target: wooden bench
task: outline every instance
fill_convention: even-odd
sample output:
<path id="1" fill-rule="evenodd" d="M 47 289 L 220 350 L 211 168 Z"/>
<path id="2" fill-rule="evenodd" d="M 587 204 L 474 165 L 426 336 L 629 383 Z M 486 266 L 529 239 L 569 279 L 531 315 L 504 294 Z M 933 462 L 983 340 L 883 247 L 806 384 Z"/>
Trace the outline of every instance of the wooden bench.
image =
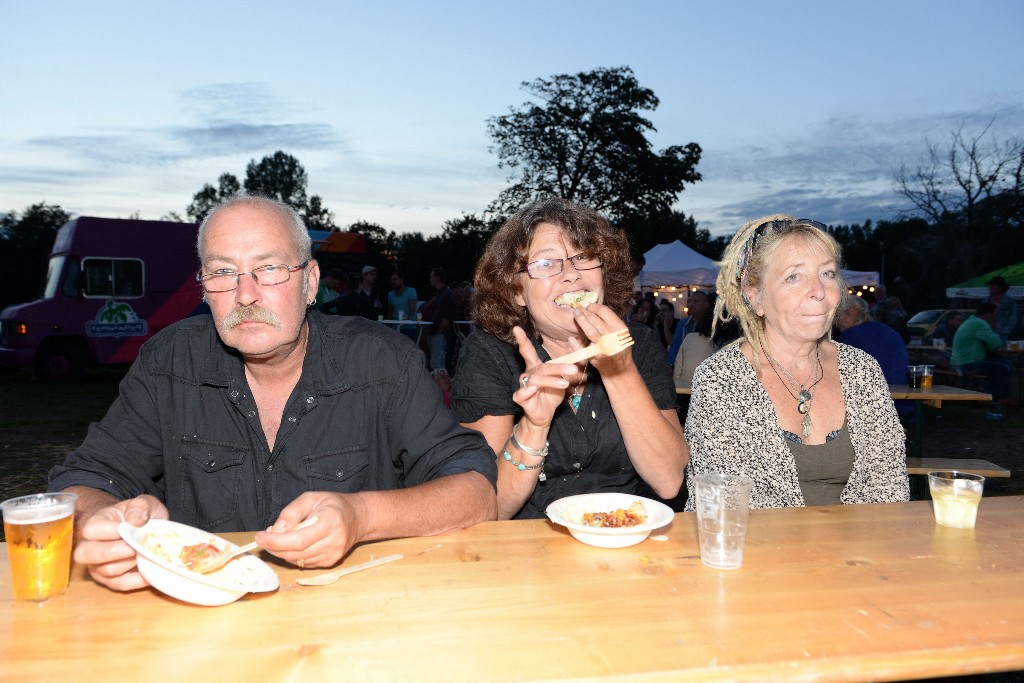
<path id="1" fill-rule="evenodd" d="M 908 475 L 926 475 L 932 471 L 944 471 L 955 470 L 979 475 L 991 478 L 1009 478 L 1011 474 L 1010 470 L 997 465 L 988 461 L 976 459 L 906 457 L 906 463 Z"/>

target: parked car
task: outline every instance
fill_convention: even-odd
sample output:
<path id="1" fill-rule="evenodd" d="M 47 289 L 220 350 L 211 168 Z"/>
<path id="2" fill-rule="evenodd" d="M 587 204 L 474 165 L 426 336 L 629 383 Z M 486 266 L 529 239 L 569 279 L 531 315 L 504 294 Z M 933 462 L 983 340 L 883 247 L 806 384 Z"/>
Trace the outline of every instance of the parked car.
<path id="1" fill-rule="evenodd" d="M 926 337 L 931 335 L 938 324 L 945 321 L 952 315 L 957 312 L 962 313 L 965 319 L 974 312 L 973 309 L 930 309 L 914 314 L 907 322 L 907 335 Z"/>

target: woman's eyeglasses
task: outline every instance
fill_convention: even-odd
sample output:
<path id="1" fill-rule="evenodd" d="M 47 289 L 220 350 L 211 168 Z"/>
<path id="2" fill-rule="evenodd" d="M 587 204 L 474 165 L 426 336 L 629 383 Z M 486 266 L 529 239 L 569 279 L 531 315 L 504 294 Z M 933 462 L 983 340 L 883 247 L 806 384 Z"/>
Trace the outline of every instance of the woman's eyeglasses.
<path id="1" fill-rule="evenodd" d="M 542 259 L 526 264 L 525 268 L 518 272 L 526 272 L 531 279 L 544 279 L 563 273 L 563 262 L 570 262 L 577 271 L 589 270 L 601 267 L 603 264 L 600 258 L 581 253 L 564 259 Z"/>

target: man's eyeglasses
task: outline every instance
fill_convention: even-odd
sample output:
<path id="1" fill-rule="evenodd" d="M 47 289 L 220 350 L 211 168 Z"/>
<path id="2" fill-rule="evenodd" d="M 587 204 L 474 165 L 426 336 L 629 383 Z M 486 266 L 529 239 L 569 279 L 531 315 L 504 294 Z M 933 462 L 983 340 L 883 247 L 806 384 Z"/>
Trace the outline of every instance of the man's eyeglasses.
<path id="1" fill-rule="evenodd" d="M 282 284 L 290 279 L 291 272 L 304 269 L 308 265 L 309 260 L 298 265 L 292 266 L 282 264 L 262 266 L 248 272 L 238 272 L 227 269 L 219 269 L 208 275 L 197 274 L 196 279 L 200 281 L 206 293 L 221 293 L 235 290 L 238 286 L 240 277 L 244 275 L 250 275 L 259 286 L 270 286 Z"/>
<path id="2" fill-rule="evenodd" d="M 564 259 L 541 259 L 527 264 L 520 273 L 526 272 L 530 279 L 544 279 L 563 273 L 563 262 L 570 262 L 577 271 L 589 270 L 601 267 L 603 264 L 600 258 L 581 253 Z"/>

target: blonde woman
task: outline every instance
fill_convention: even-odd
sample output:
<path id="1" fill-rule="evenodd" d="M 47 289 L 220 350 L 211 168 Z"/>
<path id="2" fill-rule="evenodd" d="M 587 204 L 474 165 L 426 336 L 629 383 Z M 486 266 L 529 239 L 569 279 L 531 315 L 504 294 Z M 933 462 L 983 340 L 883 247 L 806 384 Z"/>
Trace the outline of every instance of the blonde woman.
<path id="1" fill-rule="evenodd" d="M 841 249 L 821 223 L 777 214 L 747 223 L 733 238 L 719 265 L 715 322 L 736 318 L 743 329 L 743 340 L 720 351 L 696 368 L 686 430 L 691 456 L 686 478 L 691 493 L 686 509 L 693 509 L 692 475 L 710 471 L 746 474 L 755 481 L 750 505 L 761 508 L 909 500 L 904 435 L 878 363 L 864 351 L 830 341 L 830 329 L 845 287 L 840 275 Z"/>

